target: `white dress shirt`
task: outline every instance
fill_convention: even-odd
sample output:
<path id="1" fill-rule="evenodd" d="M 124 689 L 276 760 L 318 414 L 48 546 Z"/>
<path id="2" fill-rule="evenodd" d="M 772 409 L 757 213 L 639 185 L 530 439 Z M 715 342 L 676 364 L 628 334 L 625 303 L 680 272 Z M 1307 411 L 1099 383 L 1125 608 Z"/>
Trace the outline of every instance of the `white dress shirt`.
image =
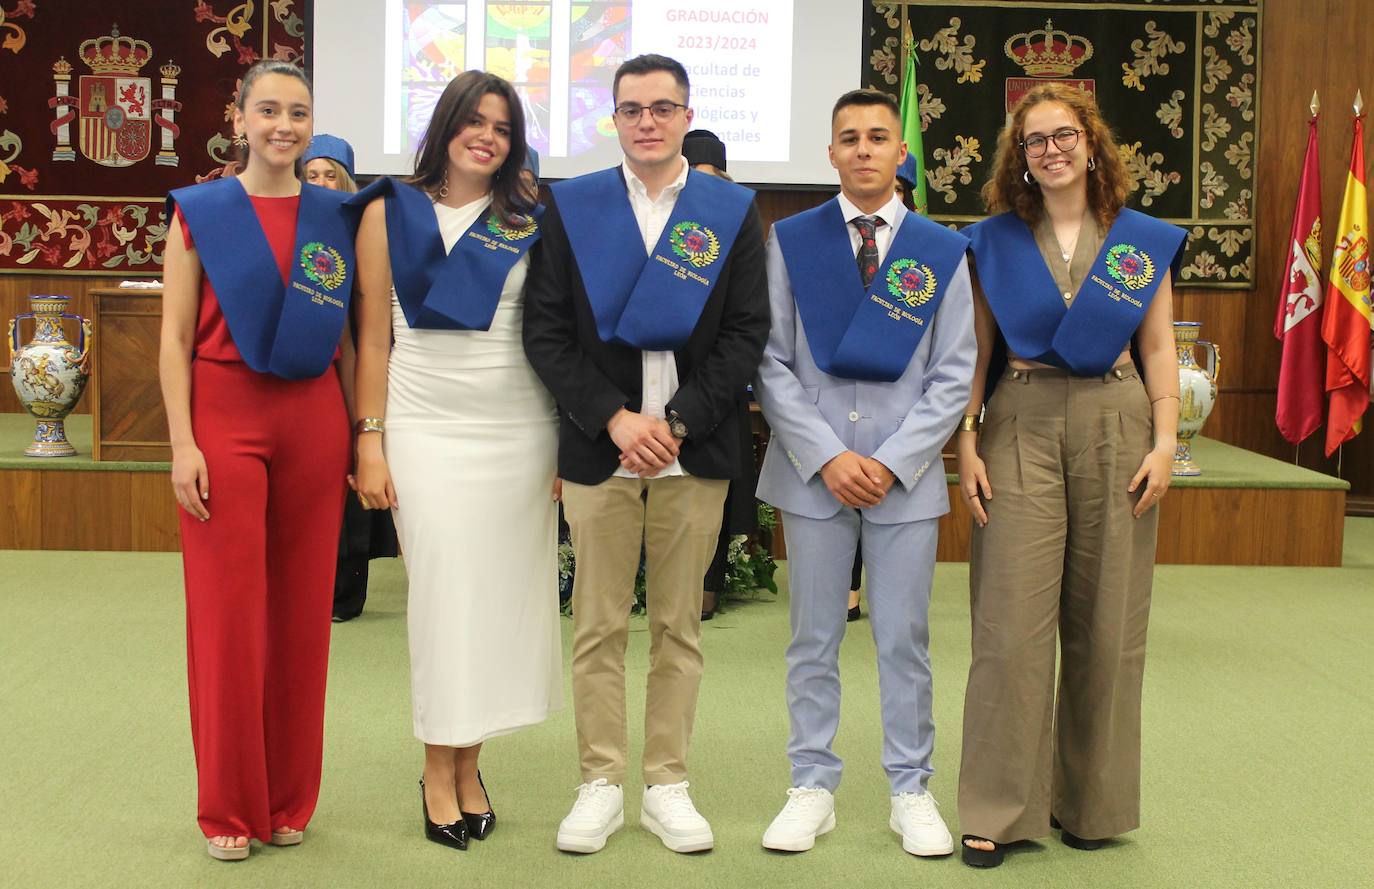
<path id="1" fill-rule="evenodd" d="M 878 260 L 880 269 L 890 246 L 894 232 L 894 221 L 898 213 L 898 208 L 902 204 L 894 192 L 889 201 L 875 213 L 869 214 L 863 212 L 841 192 L 838 197 L 839 205 L 845 220 L 853 251 L 856 257 L 861 244 L 861 238 L 857 228 L 851 223 L 855 218 L 872 215 L 880 218 L 884 224 L 876 227 L 875 240 L 878 252 Z"/>
<path id="2" fill-rule="evenodd" d="M 673 211 L 679 194 L 685 185 L 689 168 L 686 159 L 682 158 L 682 168 L 677 177 L 661 191 L 656 199 L 650 200 L 645 185 L 632 171 L 626 162 L 621 164 L 627 185 L 629 201 L 642 235 L 646 252 L 653 251 Z M 640 413 L 666 420 L 666 405 L 676 392 L 679 385 L 675 356 L 672 351 L 642 351 L 642 392 Z M 686 475 L 677 459 L 650 478 Z M 636 478 L 641 477 L 620 465 L 614 474 L 619 477 Z"/>

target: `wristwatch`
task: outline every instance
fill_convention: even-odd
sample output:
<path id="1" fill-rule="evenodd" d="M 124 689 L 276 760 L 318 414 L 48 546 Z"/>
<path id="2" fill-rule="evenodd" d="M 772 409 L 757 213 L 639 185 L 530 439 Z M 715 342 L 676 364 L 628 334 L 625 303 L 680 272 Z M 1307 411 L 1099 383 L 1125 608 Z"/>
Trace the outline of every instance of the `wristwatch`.
<path id="1" fill-rule="evenodd" d="M 673 437 L 680 440 L 685 439 L 688 435 L 688 429 L 686 424 L 681 417 L 676 411 L 671 411 L 667 419 L 670 431 Z"/>

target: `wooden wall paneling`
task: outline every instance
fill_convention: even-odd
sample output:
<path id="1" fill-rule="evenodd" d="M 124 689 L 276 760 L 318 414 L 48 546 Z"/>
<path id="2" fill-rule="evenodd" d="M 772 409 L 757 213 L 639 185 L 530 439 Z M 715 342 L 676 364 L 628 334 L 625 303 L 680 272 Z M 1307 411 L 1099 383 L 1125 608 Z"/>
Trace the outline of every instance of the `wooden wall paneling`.
<path id="1" fill-rule="evenodd" d="M 169 472 L 131 472 L 129 508 L 131 529 L 131 549 L 138 551 L 152 551 L 167 552 L 178 551 L 180 547 L 178 507 L 172 492 Z"/>
<path id="2" fill-rule="evenodd" d="M 132 543 L 130 516 L 131 473 L 58 470 L 41 471 L 42 544 L 44 549 L 128 551 Z"/>
<path id="3" fill-rule="evenodd" d="M 760 189 L 756 197 L 765 236 L 769 233 L 772 225 L 776 221 L 818 206 L 835 195 L 838 189 L 796 190 L 776 190 Z"/>
<path id="4" fill-rule="evenodd" d="M 0 515 L 5 517 L 0 523 L 0 549 L 42 549 L 41 523 L 42 506 L 40 477 L 43 473 L 38 470 L 24 471 L 0 471 Z"/>
<path id="5" fill-rule="evenodd" d="M 161 293 L 97 290 L 94 294 L 95 311 L 100 332 L 97 342 L 96 375 L 92 383 L 98 427 L 95 432 L 97 460 L 170 461 L 169 432 L 163 407 L 158 376 L 158 356 L 161 316 Z"/>

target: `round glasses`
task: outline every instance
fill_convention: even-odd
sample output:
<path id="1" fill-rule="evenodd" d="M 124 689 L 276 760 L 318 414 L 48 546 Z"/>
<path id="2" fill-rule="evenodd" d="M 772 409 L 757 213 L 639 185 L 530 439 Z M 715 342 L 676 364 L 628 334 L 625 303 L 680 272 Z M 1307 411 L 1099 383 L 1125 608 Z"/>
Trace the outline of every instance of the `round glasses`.
<path id="1" fill-rule="evenodd" d="M 624 123 L 631 124 L 638 123 L 647 109 L 652 115 L 654 120 L 660 123 L 666 123 L 674 117 L 678 109 L 687 109 L 687 105 L 676 103 L 666 100 L 660 100 L 646 106 L 635 103 L 625 103 L 616 107 L 615 112 L 616 117 Z"/>
<path id="2" fill-rule="evenodd" d="M 1030 136 L 1019 142 L 1019 145 L 1028 157 L 1035 158 L 1043 156 L 1047 151 L 1048 143 L 1052 140 L 1057 149 L 1064 152 L 1072 151 L 1076 146 L 1083 130 L 1074 128 L 1063 128 L 1054 132 L 1048 137 L 1038 134 Z"/>

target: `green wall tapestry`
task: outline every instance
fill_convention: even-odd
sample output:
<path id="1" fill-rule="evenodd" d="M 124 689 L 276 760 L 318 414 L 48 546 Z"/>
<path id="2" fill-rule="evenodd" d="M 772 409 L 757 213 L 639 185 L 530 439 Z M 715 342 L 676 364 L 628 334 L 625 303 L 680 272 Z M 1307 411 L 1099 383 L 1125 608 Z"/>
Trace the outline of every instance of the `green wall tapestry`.
<path id="1" fill-rule="evenodd" d="M 899 94 L 902 66 L 902 35 L 908 27 L 920 61 L 917 72 L 931 216 L 938 221 L 962 224 L 984 216 L 979 190 L 990 172 L 997 134 L 1011 105 L 1037 81 L 1056 80 L 1075 84 L 1094 93 L 1117 137 L 1136 188 L 1129 205 L 1189 230 L 1179 286 L 1253 288 L 1256 190 L 1254 158 L 1258 135 L 1259 55 L 1262 0 L 1145 0 L 1025 2 L 1014 0 L 906 0 L 896 3 L 871 1 L 865 8 L 864 84 Z"/>

